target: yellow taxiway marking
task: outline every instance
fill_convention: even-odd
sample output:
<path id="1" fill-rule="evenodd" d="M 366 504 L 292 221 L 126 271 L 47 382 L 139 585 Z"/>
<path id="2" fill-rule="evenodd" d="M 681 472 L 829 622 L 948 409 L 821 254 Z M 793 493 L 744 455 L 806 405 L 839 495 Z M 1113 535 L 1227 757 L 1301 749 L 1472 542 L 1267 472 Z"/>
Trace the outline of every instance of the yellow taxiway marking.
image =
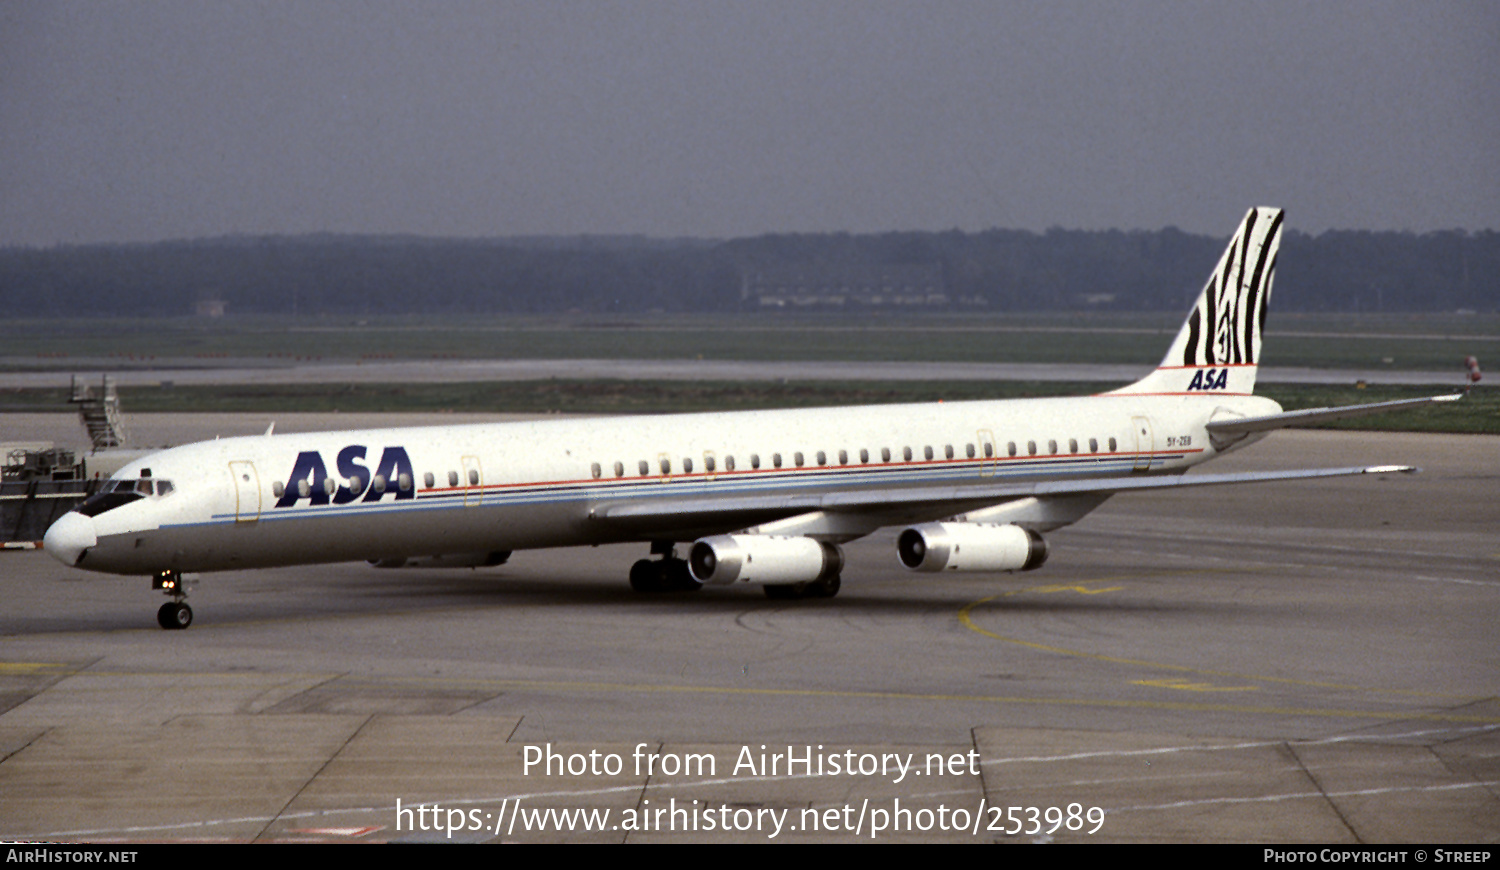
<path id="1" fill-rule="evenodd" d="M 1195 682 L 1179 678 L 1163 678 L 1151 680 L 1134 680 L 1129 682 L 1134 685 L 1138 685 L 1187 691 L 1204 692 L 1225 692 L 1258 691 L 1260 686 L 1220 686 L 1203 682 Z"/>
<path id="2" fill-rule="evenodd" d="M 65 663 L 33 662 L 0 662 L 0 674 L 27 674 L 47 672 L 62 668 L 72 667 Z"/>
<path id="3" fill-rule="evenodd" d="M 966 628 L 984 636 L 1007 643 L 1054 654 L 1124 665 L 1239 680 L 1248 680 L 1329 689 L 1421 697 L 1456 699 L 1468 699 L 1474 696 L 1409 690 L 1388 689 L 1223 671 L 1119 657 L 1048 645 L 1002 635 L 979 626 L 973 619 L 972 613 L 980 607 L 1001 598 L 1011 597 L 1033 591 L 1057 591 L 1072 588 L 1067 586 L 1044 586 L 1017 590 L 980 599 L 965 606 L 959 611 L 959 621 Z M 1087 594 L 1124 589 L 1118 585 L 1101 589 L 1088 589 Z M 1111 582 L 1119 578 L 1109 578 L 1097 582 Z"/>
<path id="4" fill-rule="evenodd" d="M 1032 587 L 1014 592 L 1004 594 L 1008 596 L 1025 592 L 1044 593 L 1067 592 L 1071 591 L 1087 595 L 1093 595 L 1122 590 L 1124 586 L 1116 586 L 1094 589 L 1089 588 L 1080 584 L 1073 584 L 1069 585 L 1051 585 Z"/>

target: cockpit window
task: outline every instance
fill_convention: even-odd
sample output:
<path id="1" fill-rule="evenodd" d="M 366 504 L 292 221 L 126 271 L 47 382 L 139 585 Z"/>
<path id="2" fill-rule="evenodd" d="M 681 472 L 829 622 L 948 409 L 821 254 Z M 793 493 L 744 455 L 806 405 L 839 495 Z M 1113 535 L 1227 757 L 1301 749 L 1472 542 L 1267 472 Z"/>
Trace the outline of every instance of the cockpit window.
<path id="1" fill-rule="evenodd" d="M 89 497 L 76 508 L 79 512 L 92 517 L 153 494 L 163 496 L 170 494 L 174 488 L 170 480 L 134 479 L 106 480 L 98 492 Z"/>

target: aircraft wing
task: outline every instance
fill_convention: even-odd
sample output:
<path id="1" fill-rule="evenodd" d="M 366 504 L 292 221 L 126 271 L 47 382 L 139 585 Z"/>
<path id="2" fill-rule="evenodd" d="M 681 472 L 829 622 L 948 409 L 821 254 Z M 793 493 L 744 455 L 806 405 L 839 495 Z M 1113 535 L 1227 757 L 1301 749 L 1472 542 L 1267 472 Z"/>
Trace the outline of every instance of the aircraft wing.
<path id="1" fill-rule="evenodd" d="M 1269 431 L 1296 425 L 1362 416 L 1424 405 L 1457 401 L 1463 397 L 1462 393 L 1329 408 L 1316 408 L 1257 417 L 1224 419 L 1209 422 L 1206 426 L 1210 436 L 1244 436 L 1252 433 Z"/>
<path id="2" fill-rule="evenodd" d="M 1121 492 L 1398 472 L 1411 473 L 1420 470 L 1412 466 L 1388 465 L 1254 472 L 1116 477 L 910 488 L 885 488 L 794 494 L 640 499 L 595 505 L 590 518 L 639 534 L 681 532 L 695 534 L 737 530 L 753 525 L 819 512 L 829 515 L 845 515 L 862 520 L 862 534 L 886 525 L 929 521 L 1023 498 L 1050 498 L 1081 495 L 1110 495 Z"/>

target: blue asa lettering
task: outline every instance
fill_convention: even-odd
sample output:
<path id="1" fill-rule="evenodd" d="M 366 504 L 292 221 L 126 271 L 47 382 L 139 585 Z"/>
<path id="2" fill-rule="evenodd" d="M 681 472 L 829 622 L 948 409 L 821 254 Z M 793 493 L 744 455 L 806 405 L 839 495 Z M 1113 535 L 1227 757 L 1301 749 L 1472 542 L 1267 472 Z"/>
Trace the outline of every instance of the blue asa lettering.
<path id="1" fill-rule="evenodd" d="M 376 472 L 376 477 L 383 477 L 387 483 L 384 492 L 377 491 L 374 486 L 370 487 L 363 500 L 365 502 L 379 501 L 386 493 L 394 491 L 397 500 L 414 498 L 415 494 L 412 466 L 404 447 L 386 447 L 382 455 L 381 460 Z M 408 484 L 404 489 L 398 485 L 403 474 Z"/>
<path id="2" fill-rule="evenodd" d="M 399 446 L 385 447 L 373 477 L 364 462 L 368 449 L 362 445 L 348 445 L 337 454 L 336 468 L 343 481 L 332 497 L 332 504 L 346 504 L 360 500 L 371 502 L 379 501 L 386 493 L 394 493 L 396 500 L 415 498 L 412 464 L 405 449 Z M 325 463 L 318 451 L 305 451 L 298 454 L 282 496 L 276 504 L 276 508 L 292 507 L 305 498 L 310 506 L 330 505 L 330 496 L 326 487 L 329 476 Z M 373 483 L 374 477 L 381 477 L 384 484 L 378 492 Z M 301 484 L 307 484 L 307 494 L 303 496 Z M 406 487 L 400 486 L 404 479 Z"/>
<path id="3" fill-rule="evenodd" d="M 345 504 L 355 501 L 370 483 L 371 478 L 367 468 L 356 461 L 365 457 L 366 449 L 363 445 L 352 445 L 345 447 L 337 456 L 337 466 L 339 473 L 348 483 L 340 487 L 333 499 L 334 504 Z"/>
<path id="4" fill-rule="evenodd" d="M 299 483 L 306 481 L 310 487 L 308 497 L 310 505 L 328 505 L 329 497 L 324 487 L 327 476 L 326 468 L 319 453 L 315 451 L 299 452 L 282 496 L 275 507 L 280 508 L 293 506 L 301 499 Z"/>
<path id="5" fill-rule="evenodd" d="M 1187 388 L 1189 391 L 1196 390 L 1216 390 L 1227 389 L 1229 369 L 1216 370 L 1211 368 L 1206 371 L 1202 370 L 1196 371 L 1194 376 Z"/>

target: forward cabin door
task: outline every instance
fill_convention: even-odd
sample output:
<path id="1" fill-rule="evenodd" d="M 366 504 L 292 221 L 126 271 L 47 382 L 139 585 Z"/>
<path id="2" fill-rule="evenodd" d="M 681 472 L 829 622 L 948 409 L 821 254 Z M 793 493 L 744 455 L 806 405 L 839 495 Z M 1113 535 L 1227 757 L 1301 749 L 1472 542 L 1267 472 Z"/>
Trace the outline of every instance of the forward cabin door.
<path id="1" fill-rule="evenodd" d="M 237 522 L 258 522 L 261 510 L 261 494 L 258 475 L 252 461 L 230 461 L 229 466 L 235 487 L 235 514 Z"/>

